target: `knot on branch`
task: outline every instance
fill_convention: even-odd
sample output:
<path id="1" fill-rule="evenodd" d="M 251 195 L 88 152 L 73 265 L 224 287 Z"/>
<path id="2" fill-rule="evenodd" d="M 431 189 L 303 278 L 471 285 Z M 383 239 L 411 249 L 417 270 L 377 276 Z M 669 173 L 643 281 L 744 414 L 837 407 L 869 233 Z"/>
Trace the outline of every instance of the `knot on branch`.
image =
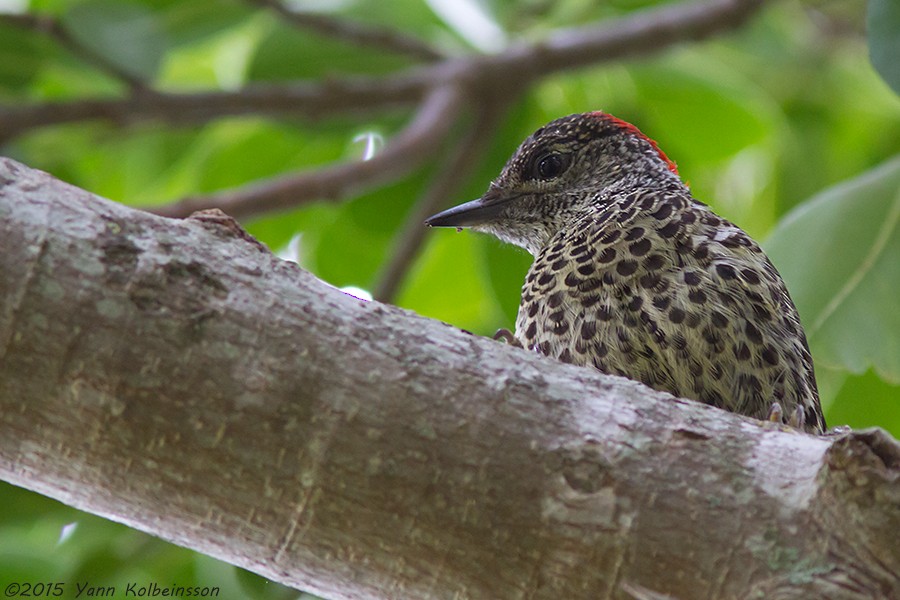
<path id="1" fill-rule="evenodd" d="M 261 252 L 266 253 L 270 252 L 268 248 L 249 233 L 232 217 L 216 207 L 197 211 L 188 216 L 188 220 L 198 223 L 207 230 L 215 234 L 221 238 L 234 238 L 242 240 L 249 243 Z"/>
<path id="2" fill-rule="evenodd" d="M 827 465 L 832 472 L 844 472 L 854 484 L 862 486 L 874 479 L 881 483 L 887 482 L 896 483 L 900 482 L 900 444 L 881 428 L 871 428 L 866 430 L 854 431 L 834 442 L 827 455 Z"/>

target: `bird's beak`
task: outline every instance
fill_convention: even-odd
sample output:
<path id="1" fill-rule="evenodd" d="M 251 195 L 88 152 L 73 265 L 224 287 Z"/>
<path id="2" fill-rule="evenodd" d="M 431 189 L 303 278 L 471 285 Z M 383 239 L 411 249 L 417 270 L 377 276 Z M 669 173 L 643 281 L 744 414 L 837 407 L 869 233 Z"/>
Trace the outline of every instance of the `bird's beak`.
<path id="1" fill-rule="evenodd" d="M 436 214 L 425 220 L 425 224 L 432 227 L 471 227 L 487 223 L 496 219 L 506 205 L 512 198 L 505 198 L 494 192 L 488 191 L 483 197 L 451 208 Z"/>

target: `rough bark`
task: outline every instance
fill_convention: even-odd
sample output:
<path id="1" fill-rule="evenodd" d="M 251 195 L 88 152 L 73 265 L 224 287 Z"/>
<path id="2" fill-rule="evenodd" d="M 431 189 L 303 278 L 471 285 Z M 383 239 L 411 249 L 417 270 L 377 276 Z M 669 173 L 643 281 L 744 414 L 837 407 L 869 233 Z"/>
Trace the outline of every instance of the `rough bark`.
<path id="1" fill-rule="evenodd" d="M 0 478 L 329 598 L 900 598 L 900 445 L 879 429 L 823 438 L 785 430 L 647 389 L 638 383 L 551 361 L 379 303 L 358 300 L 329 287 L 291 263 L 278 260 L 225 216 L 207 212 L 180 222 L 135 211 L 93 196 L 8 160 L 0 160 Z"/>

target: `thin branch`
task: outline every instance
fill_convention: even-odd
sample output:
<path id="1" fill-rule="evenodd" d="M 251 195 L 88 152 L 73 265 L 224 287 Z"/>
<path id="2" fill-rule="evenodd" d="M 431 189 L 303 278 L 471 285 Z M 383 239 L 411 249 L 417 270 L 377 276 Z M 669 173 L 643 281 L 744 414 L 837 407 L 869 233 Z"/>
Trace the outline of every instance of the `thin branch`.
<path id="1" fill-rule="evenodd" d="M 502 101 L 480 106 L 476 119 L 470 126 L 464 138 L 458 141 L 452 153 L 426 192 L 416 204 L 396 238 L 389 262 L 384 266 L 373 295 L 376 300 L 391 303 L 412 262 L 417 255 L 427 232 L 423 224 L 424 220 L 448 204 L 448 200 L 459 190 L 482 159 L 508 104 Z"/>
<path id="2" fill-rule="evenodd" d="M 52 37 L 62 46 L 83 62 L 126 84 L 132 90 L 146 91 L 148 87 L 147 83 L 140 78 L 129 72 L 113 61 L 85 45 L 68 31 L 58 20 L 46 15 L 41 15 L 25 13 L 21 14 L 0 14 L 0 22 L 12 25 Z"/>
<path id="3" fill-rule="evenodd" d="M 172 125 L 189 125 L 206 123 L 226 116 L 255 115 L 289 115 L 296 118 L 318 119 L 325 115 L 337 113 L 368 113 L 391 108 L 411 106 L 420 100 L 427 90 L 420 81 L 409 78 L 383 78 L 358 76 L 312 83 L 302 82 L 289 85 L 253 85 L 236 92 L 218 91 L 194 93 L 155 92 L 148 94 L 136 93 L 120 99 L 91 99 L 68 102 L 51 102 L 20 106 L 0 106 L 0 144 L 37 127 L 93 120 L 103 121 L 121 126 L 157 120 Z"/>
<path id="4" fill-rule="evenodd" d="M 415 169 L 437 150 L 462 108 L 463 98 L 458 86 L 444 85 L 429 94 L 410 124 L 388 144 L 384 151 L 367 160 L 359 160 L 267 180 L 236 189 L 207 195 L 190 197 L 162 207 L 145 207 L 147 211 L 170 217 L 184 217 L 196 211 L 211 208 L 218 208 L 238 219 L 268 211 L 285 210 L 308 202 L 320 200 L 341 200 L 368 188 L 403 176 Z"/>
<path id="5" fill-rule="evenodd" d="M 346 77 L 282 86 L 253 86 L 237 92 L 209 92 L 194 94 L 141 95 L 111 100 L 87 100 L 0 108 L 0 142 L 40 126 L 95 119 L 124 124 L 154 119 L 173 124 L 202 123 L 229 115 L 253 114 L 282 114 L 316 119 L 324 115 L 380 110 L 386 107 L 414 103 L 430 90 L 451 80 L 463 79 L 479 95 L 503 94 L 507 86 L 521 87 L 551 73 L 592 65 L 661 50 L 677 43 L 701 39 L 739 27 L 761 7 L 765 0 L 703 0 L 698 2 L 675 4 L 636 13 L 589 28 L 561 31 L 542 42 L 516 45 L 499 54 L 486 56 L 480 55 L 449 59 L 384 77 Z"/>
<path id="6" fill-rule="evenodd" d="M 247 0 L 252 4 L 271 9 L 293 25 L 321 35 L 333 37 L 345 42 L 368 48 L 375 48 L 409 56 L 417 60 L 423 60 L 431 62 L 446 58 L 443 54 L 422 40 L 392 29 L 353 22 L 324 15 L 293 10 L 279 0 Z"/>
<path id="7" fill-rule="evenodd" d="M 723 32 L 737 29 L 759 10 L 767 0 L 713 0 L 664 5 L 658 8 L 634 13 L 598 27 L 565 30 L 527 49 L 526 54 L 538 58 L 536 74 L 542 75 L 596 63 L 637 56 L 661 50 L 680 43 L 701 40 Z M 511 61 L 524 68 L 527 63 L 514 57 Z M 511 57 L 517 53 L 510 51 Z"/>

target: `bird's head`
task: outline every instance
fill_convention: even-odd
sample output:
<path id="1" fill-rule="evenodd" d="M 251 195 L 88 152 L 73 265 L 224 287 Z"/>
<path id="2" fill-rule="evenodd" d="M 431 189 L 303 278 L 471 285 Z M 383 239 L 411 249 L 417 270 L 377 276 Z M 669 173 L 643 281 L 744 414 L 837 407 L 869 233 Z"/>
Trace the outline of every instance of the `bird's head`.
<path id="1" fill-rule="evenodd" d="M 652 141 L 632 125 L 602 112 L 589 112 L 560 118 L 537 130 L 523 142 L 482 197 L 439 213 L 426 220 L 428 226 L 468 228 L 493 234 L 503 240 L 521 246 L 535 256 L 557 232 L 585 214 L 610 201 L 617 191 L 680 183 L 675 165 Z"/>

